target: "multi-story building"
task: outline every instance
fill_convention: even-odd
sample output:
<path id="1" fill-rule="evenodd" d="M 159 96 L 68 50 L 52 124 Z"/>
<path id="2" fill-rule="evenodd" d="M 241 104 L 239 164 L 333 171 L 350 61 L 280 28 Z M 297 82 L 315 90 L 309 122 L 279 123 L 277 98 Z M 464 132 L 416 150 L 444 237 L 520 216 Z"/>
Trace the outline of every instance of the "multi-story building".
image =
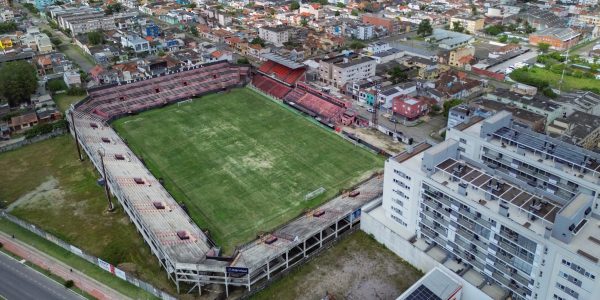
<path id="1" fill-rule="evenodd" d="M 319 68 L 319 77 L 321 81 L 339 88 L 343 86 L 348 82 L 357 81 L 375 76 L 376 61 L 374 59 L 367 57 L 360 57 L 354 54 L 355 55 L 341 55 L 331 58 L 321 60 Z"/>
<path id="2" fill-rule="evenodd" d="M 14 21 L 14 14 L 12 10 L 10 9 L 5 9 L 0 12 L 0 20 L 3 22 L 9 22 Z"/>
<path id="3" fill-rule="evenodd" d="M 597 299 L 600 294 L 599 276 L 600 272 L 600 207 L 600 154 L 516 126 L 510 113 L 503 111 L 488 118 L 472 117 L 446 132 L 446 140 L 434 146 L 425 143 L 417 145 L 386 161 L 383 198 L 381 206 L 363 212 L 361 227 L 409 262 L 426 271 L 440 266 L 451 268 L 473 287 L 478 288 L 494 298 L 502 298 L 510 295 L 512 299 Z"/>
<path id="4" fill-rule="evenodd" d="M 278 47 L 282 47 L 285 42 L 286 44 L 289 40 L 290 33 L 290 27 L 285 26 L 268 27 L 266 26 L 259 28 L 259 37 L 267 42 L 271 43 Z"/>
<path id="5" fill-rule="evenodd" d="M 470 33 L 474 33 L 483 29 L 484 27 L 484 22 L 485 18 L 481 16 L 465 15 L 459 15 L 455 16 L 452 16 L 450 20 L 450 25 L 452 29 L 455 22 L 458 22 L 466 31 Z"/>
<path id="6" fill-rule="evenodd" d="M 95 11 L 86 10 L 82 11 L 69 11 L 61 14 L 57 14 L 58 25 L 65 30 L 70 30 L 71 34 L 74 35 L 99 30 L 111 30 L 116 29 L 115 16 L 108 16 L 102 11 Z"/>
<path id="7" fill-rule="evenodd" d="M 124 47 L 130 47 L 137 53 L 143 52 L 147 52 L 151 50 L 150 47 L 149 41 L 136 35 L 123 35 L 125 36 L 121 36 L 121 45 Z"/>

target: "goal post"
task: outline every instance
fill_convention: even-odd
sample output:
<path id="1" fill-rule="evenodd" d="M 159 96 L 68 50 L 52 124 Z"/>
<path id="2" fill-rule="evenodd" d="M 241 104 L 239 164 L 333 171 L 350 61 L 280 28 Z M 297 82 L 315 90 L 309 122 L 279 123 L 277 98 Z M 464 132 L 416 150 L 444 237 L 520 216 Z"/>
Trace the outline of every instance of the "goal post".
<path id="1" fill-rule="evenodd" d="M 306 194 L 304 198 L 305 202 L 306 201 L 313 199 L 318 196 L 324 193 L 327 190 L 323 187 L 319 187 L 319 188 L 313 191 Z"/>

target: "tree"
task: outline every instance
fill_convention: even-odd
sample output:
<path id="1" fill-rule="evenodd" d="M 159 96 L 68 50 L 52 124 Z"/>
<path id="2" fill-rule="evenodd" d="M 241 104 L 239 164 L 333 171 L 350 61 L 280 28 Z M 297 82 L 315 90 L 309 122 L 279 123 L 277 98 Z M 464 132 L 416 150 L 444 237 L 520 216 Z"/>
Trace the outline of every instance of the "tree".
<path id="1" fill-rule="evenodd" d="M 474 16 L 478 14 L 478 12 L 477 7 L 473 4 L 471 4 L 471 12 L 473 16 L 474 14 Z"/>
<path id="2" fill-rule="evenodd" d="M 15 22 L 4 22 L 0 23 L 0 34 L 3 34 L 12 32 L 17 30 L 17 26 Z"/>
<path id="3" fill-rule="evenodd" d="M 336 16 L 340 16 L 340 12 L 339 11 L 335 11 L 334 15 Z"/>
<path id="4" fill-rule="evenodd" d="M 391 79 L 394 84 L 404 81 L 408 78 L 408 76 L 404 70 L 398 66 L 395 67 L 389 71 L 388 70 L 388 75 L 392 76 L 391 77 Z"/>
<path id="5" fill-rule="evenodd" d="M 431 35 L 433 31 L 433 29 L 429 19 L 425 19 L 420 22 L 420 23 L 417 30 L 417 34 L 423 37 Z"/>
<path id="6" fill-rule="evenodd" d="M 485 28 L 484 31 L 487 34 L 494 36 L 496 36 L 500 34 L 505 31 L 505 30 L 504 26 L 499 24 L 500 25 L 492 25 Z"/>
<path id="7" fill-rule="evenodd" d="M 547 53 L 550 47 L 550 44 L 546 43 L 539 43 L 538 45 L 538 49 L 543 53 Z"/>
<path id="8" fill-rule="evenodd" d="M 290 5 L 290 9 L 293 10 L 298 10 L 300 8 L 300 4 L 296 1 L 292 1 Z"/>
<path id="9" fill-rule="evenodd" d="M 105 44 L 104 43 L 104 35 L 102 32 L 98 31 L 87 32 L 87 37 L 90 44 L 95 45 Z"/>
<path id="10" fill-rule="evenodd" d="M 507 35 L 501 35 L 498 37 L 498 41 L 502 43 L 504 43 L 508 41 L 508 39 Z"/>
<path id="11" fill-rule="evenodd" d="M 359 14 L 358 10 L 354 10 L 356 9 L 352 10 L 351 15 L 354 16 L 358 16 Z"/>
<path id="12" fill-rule="evenodd" d="M 120 12 L 124 9 L 123 8 L 121 4 L 122 3 L 115 3 L 107 5 L 105 10 L 106 14 L 111 15 L 111 14 Z"/>
<path id="13" fill-rule="evenodd" d="M 34 14 L 38 14 L 39 12 L 39 10 L 31 3 L 23 3 L 22 6 L 27 9 L 30 13 Z"/>
<path id="14" fill-rule="evenodd" d="M 161 50 L 156 54 L 160 57 L 162 57 L 166 55 L 166 53 L 162 50 Z"/>
<path id="15" fill-rule="evenodd" d="M 302 19 L 300 23 L 302 25 L 300 26 L 306 27 L 308 24 L 308 20 L 306 19 Z"/>
<path id="16" fill-rule="evenodd" d="M 242 57 L 238 59 L 237 62 L 239 64 L 250 64 L 250 63 L 248 59 L 249 58 L 243 57 Z"/>
<path id="17" fill-rule="evenodd" d="M 59 79 L 54 79 L 47 82 L 46 86 L 49 91 L 53 93 L 55 93 L 62 90 L 66 90 L 67 88 L 67 86 L 62 78 L 57 78 Z"/>
<path id="18" fill-rule="evenodd" d="M 343 2 L 339 2 L 335 5 L 340 8 L 345 8 L 346 6 Z"/>
<path id="19" fill-rule="evenodd" d="M 191 3 L 187 5 L 188 8 L 193 9 L 197 7 L 196 3 Z"/>
<path id="20" fill-rule="evenodd" d="M 457 21 L 453 22 L 452 23 L 452 29 L 453 31 L 461 33 L 464 32 L 465 29 L 461 23 Z"/>
<path id="21" fill-rule="evenodd" d="M 193 25 L 190 29 L 191 34 L 197 37 L 199 34 L 197 28 L 194 26 Z"/>
<path id="22" fill-rule="evenodd" d="M 445 117 L 448 117 L 449 111 L 452 108 L 463 103 L 463 101 L 459 99 L 453 99 L 443 103 L 444 113 Z"/>
<path id="23" fill-rule="evenodd" d="M 265 41 L 261 38 L 259 37 L 257 37 L 253 39 L 250 43 L 254 45 L 258 44 L 262 46 L 263 48 L 266 44 Z"/>
<path id="24" fill-rule="evenodd" d="M 4 64 L 0 69 L 0 96 L 7 100 L 10 106 L 17 106 L 22 103 L 29 103 L 31 94 L 35 92 L 37 88 L 37 73 L 35 67 L 29 63 L 24 61 L 17 61 L 15 62 L 9 62 Z"/>
<path id="25" fill-rule="evenodd" d="M 356 41 L 352 41 L 349 45 L 350 49 L 352 49 L 356 51 L 361 49 L 367 46 L 363 43 L 364 42 L 354 40 Z"/>

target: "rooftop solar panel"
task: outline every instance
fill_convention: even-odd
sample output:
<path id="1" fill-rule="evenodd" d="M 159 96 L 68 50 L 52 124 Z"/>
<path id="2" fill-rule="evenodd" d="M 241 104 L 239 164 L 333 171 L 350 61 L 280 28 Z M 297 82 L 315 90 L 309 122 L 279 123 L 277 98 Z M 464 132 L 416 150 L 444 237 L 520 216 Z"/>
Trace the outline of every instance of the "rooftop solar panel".
<path id="1" fill-rule="evenodd" d="M 442 300 L 442 299 L 433 293 L 433 292 L 423 285 L 420 285 L 420 286 L 407 296 L 406 300 Z"/>

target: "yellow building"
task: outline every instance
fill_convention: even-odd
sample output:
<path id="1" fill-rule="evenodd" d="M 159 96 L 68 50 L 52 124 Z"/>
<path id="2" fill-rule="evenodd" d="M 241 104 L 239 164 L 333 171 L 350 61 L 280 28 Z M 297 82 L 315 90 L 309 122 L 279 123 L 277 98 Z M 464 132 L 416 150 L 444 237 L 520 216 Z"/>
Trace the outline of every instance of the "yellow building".
<path id="1" fill-rule="evenodd" d="M 13 46 L 12 39 L 8 37 L 3 37 L 1 38 L 0 39 L 0 49 L 4 50 L 9 49 L 11 49 Z"/>
<path id="2" fill-rule="evenodd" d="M 451 17 L 450 22 L 450 29 L 454 29 L 453 28 L 454 21 L 460 23 L 465 30 L 470 33 L 475 33 L 473 32 L 479 31 L 483 29 L 485 24 L 484 21 L 484 17 L 480 16 L 461 15 L 463 16 L 455 16 Z"/>

